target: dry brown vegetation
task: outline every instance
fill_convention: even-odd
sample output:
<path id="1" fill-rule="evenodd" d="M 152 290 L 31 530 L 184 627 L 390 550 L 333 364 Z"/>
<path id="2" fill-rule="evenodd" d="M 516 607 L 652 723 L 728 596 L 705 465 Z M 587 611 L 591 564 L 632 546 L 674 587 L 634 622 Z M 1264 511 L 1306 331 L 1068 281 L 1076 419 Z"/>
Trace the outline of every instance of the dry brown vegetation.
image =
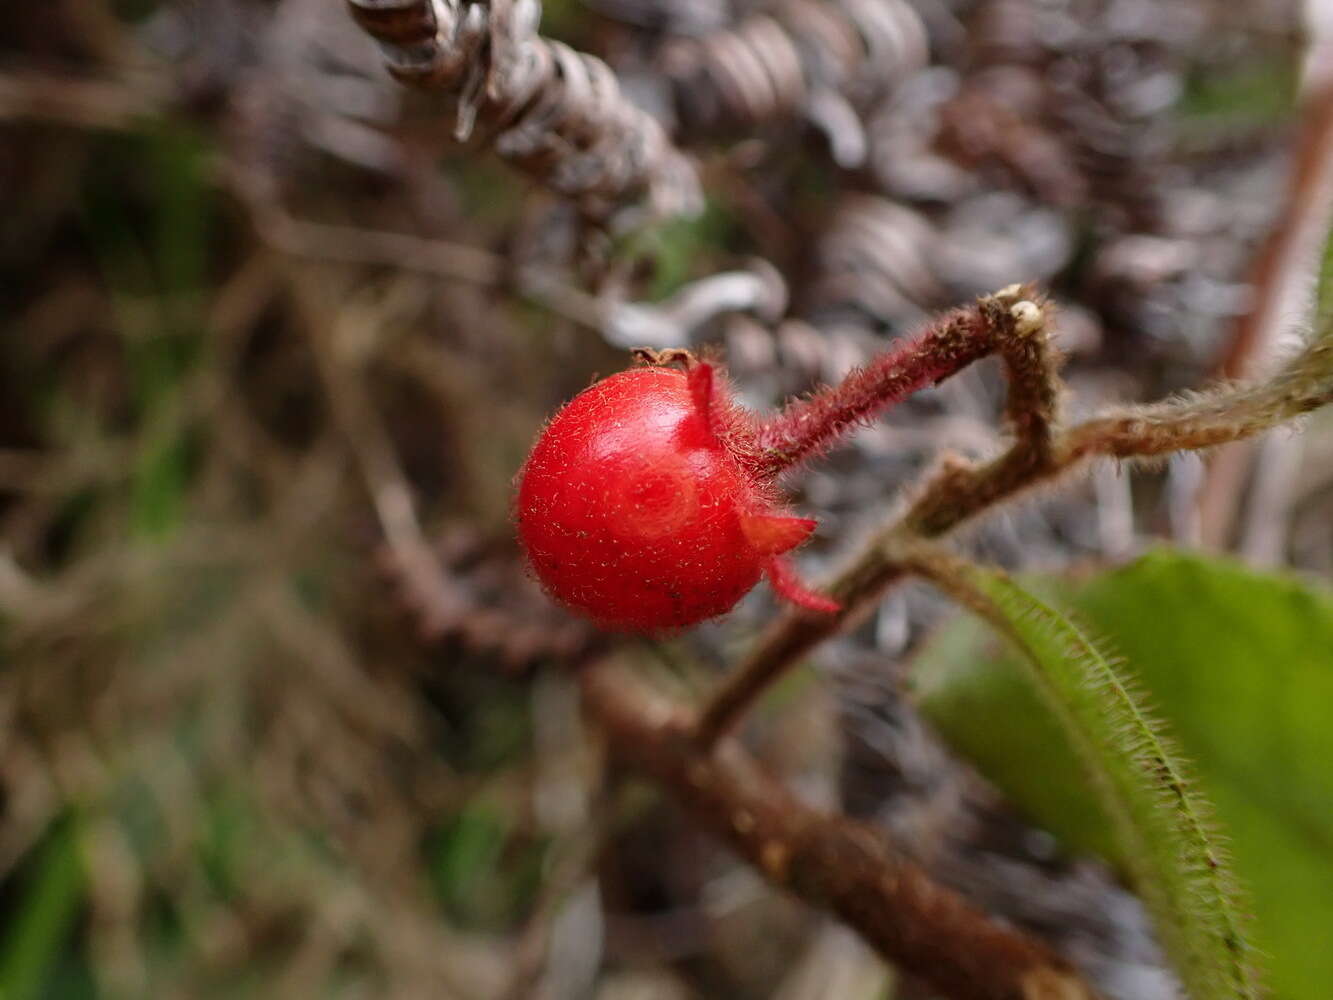
<path id="1" fill-rule="evenodd" d="M 635 347 L 721 346 L 747 401 L 761 407 L 835 377 L 936 312 L 1020 280 L 1048 287 L 1072 426 L 1004 494 L 1056 476 L 1091 452 L 1124 457 L 1144 427 L 1076 419 L 1198 387 L 1239 349 L 1261 373 L 1290 353 L 1285 323 L 1243 324 L 1277 282 L 1259 251 L 1282 212 L 1303 115 L 1293 95 L 1300 36 L 1293 4 L 1131 0 L 1036 7 L 1002 0 L 738 3 L 627 0 L 550 4 L 537 41 L 522 0 L 491 4 L 455 67 L 398 65 L 399 86 L 343 5 L 329 0 L 218 0 L 167 5 L 68 0 L 0 11 L 0 854 L 0 979 L 15 996 L 734 997 L 931 997 L 917 976 L 963 996 L 1037 996 L 1053 982 L 1144 1000 L 1172 994 L 1140 905 L 1099 863 L 1062 857 L 934 737 L 899 695 L 895 666 L 940 616 L 940 599 L 913 588 L 878 599 L 901 562 L 859 543 L 894 510 L 895 491 L 948 452 L 972 462 L 999 454 L 1005 379 L 981 364 L 900 408 L 796 484 L 825 527 L 809 568 L 860 558 L 838 581 L 856 613 L 841 629 L 778 613 L 762 592 L 726 620 L 665 641 L 601 637 L 550 604 L 522 570 L 509 525 L 510 481 L 544 416 Z M 975 527 L 965 544 L 994 562 L 1053 567 L 1124 557 L 1156 537 L 1213 541 L 1256 562 L 1333 572 L 1333 430 L 1323 418 L 1302 436 L 1270 435 L 1222 476 L 1187 457 L 1132 471 L 1110 465 Z M 892 925 L 874 942 L 913 974 L 895 978 L 879 955 L 817 911 L 770 887 L 695 822 L 711 809 L 724 825 L 752 795 L 758 823 L 782 824 L 837 808 L 853 816 L 834 848 L 910 874 L 944 938 Z M 629 764 L 682 786 L 697 745 L 679 705 L 702 703 L 727 664 L 774 677 L 819 643 L 818 668 L 788 675 L 684 810 Z M 948 510 L 927 487 L 906 510 L 912 534 L 937 536 L 997 499 L 995 466 L 953 464 Z M 825 879 L 819 892 L 863 931 L 889 910 Z M 1269 424 L 1326 400 L 1327 382 L 1301 396 L 1250 399 Z M 732 842 L 761 869 L 779 866 L 763 838 L 733 828 Z M 947 958 L 952 906 L 973 952 Z M 581 719 L 578 664 L 584 685 L 603 727 Z M 1294 193 L 1312 213 L 1327 195 L 1309 184 Z M 714 703 L 713 736 L 736 721 Z M 629 666 L 654 685 L 614 681 Z"/>

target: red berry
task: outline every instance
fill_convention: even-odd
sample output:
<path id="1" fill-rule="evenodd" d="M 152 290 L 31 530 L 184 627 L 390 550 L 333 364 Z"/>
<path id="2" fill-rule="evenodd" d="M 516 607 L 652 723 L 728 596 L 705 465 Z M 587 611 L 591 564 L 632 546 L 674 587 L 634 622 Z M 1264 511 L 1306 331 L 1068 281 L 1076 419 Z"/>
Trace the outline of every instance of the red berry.
<path id="1" fill-rule="evenodd" d="M 517 510 L 519 533 L 533 568 L 552 596 L 606 626 L 652 632 L 689 625 L 728 611 L 764 574 L 780 596 L 805 608 L 830 614 L 839 605 L 805 587 L 782 554 L 806 540 L 816 522 L 788 515 L 778 505 L 777 477 L 821 453 L 858 425 L 918 389 L 937 383 L 998 348 L 1002 336 L 1025 338 L 1020 302 L 1008 291 L 938 317 L 916 337 L 902 340 L 833 386 L 822 388 L 762 422 L 736 408 L 712 366 L 685 356 L 687 371 L 658 367 L 634 369 L 610 377 L 585 390 L 556 415 L 540 437 L 519 476 Z"/>
<path id="2" fill-rule="evenodd" d="M 772 482 L 752 471 L 744 453 L 744 432 L 727 426 L 740 417 L 714 384 L 712 366 L 696 363 L 688 374 L 659 366 L 634 369 L 605 378 L 574 398 L 544 429 L 519 476 L 517 515 L 519 534 L 535 572 L 551 595 L 606 627 L 653 631 L 687 626 L 729 611 L 767 571 L 784 596 L 820 610 L 834 610 L 836 605 L 804 589 L 777 557 L 807 539 L 816 522 L 787 515 L 776 506 Z"/>

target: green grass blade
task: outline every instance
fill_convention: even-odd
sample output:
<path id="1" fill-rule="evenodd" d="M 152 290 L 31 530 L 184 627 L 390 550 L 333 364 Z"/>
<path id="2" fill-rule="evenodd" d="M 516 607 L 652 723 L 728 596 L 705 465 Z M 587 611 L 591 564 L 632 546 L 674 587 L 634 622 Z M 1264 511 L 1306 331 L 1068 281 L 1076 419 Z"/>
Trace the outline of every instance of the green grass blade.
<path id="1" fill-rule="evenodd" d="M 80 853 L 78 823 L 70 819 L 59 824 L 43 846 L 29 886 L 17 904 L 0 948 L 0 996 L 6 1000 L 33 1000 L 40 996 L 52 967 L 67 939 L 85 895 L 85 873 Z"/>

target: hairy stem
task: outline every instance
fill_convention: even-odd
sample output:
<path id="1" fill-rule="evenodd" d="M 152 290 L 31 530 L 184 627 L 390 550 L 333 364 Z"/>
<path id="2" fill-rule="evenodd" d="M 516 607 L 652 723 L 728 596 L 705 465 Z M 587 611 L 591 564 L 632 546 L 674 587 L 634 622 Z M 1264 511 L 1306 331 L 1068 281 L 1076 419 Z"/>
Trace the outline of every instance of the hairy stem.
<path id="1" fill-rule="evenodd" d="M 1040 307 L 1024 299 L 1022 287 L 1014 286 L 967 307 L 958 308 L 934 320 L 923 332 L 848 374 L 838 385 L 822 388 L 806 399 L 796 400 L 757 429 L 757 452 L 751 463 L 759 476 L 772 478 L 828 448 L 858 424 L 868 420 L 920 389 L 940 382 L 983 357 L 1003 349 L 1002 344 L 1019 342 L 1043 326 Z"/>
<path id="2" fill-rule="evenodd" d="M 1049 425 L 1057 390 L 1050 356 L 1037 360 L 1038 338 L 1031 338 L 1031 359 L 1017 363 L 1007 358 L 1011 382 L 1010 419 L 1020 436 L 1002 456 L 976 466 L 948 457 L 908 509 L 877 532 L 830 584 L 820 589 L 842 605 L 837 614 L 790 613 L 775 623 L 715 693 L 700 717 L 698 739 L 707 746 L 731 729 L 754 701 L 802 655 L 869 609 L 882 592 L 904 574 L 903 566 L 888 554 L 907 540 L 942 536 L 995 504 L 1072 472 L 1088 459 L 1101 456 L 1127 460 L 1150 458 L 1182 450 L 1195 450 L 1247 438 L 1333 402 L 1333 327 L 1327 328 L 1275 377 L 1264 383 L 1235 385 L 1207 394 L 1117 411 L 1056 433 Z M 1021 398 L 1049 401 L 1051 409 L 1032 408 L 1020 419 Z M 1037 390 L 1033 380 L 1048 379 L 1048 388 Z"/>
<path id="3" fill-rule="evenodd" d="M 735 741 L 725 741 L 711 753 L 693 740 L 694 723 L 688 711 L 647 688 L 634 674 L 605 657 L 582 668 L 584 703 L 612 744 L 617 755 L 668 787 L 697 821 L 714 832 L 772 882 L 809 903 L 835 913 L 887 958 L 952 1000 L 1093 1000 L 1093 990 L 1044 944 L 986 915 L 953 891 L 938 884 L 900 852 L 882 830 L 807 807 L 759 767 Z"/>

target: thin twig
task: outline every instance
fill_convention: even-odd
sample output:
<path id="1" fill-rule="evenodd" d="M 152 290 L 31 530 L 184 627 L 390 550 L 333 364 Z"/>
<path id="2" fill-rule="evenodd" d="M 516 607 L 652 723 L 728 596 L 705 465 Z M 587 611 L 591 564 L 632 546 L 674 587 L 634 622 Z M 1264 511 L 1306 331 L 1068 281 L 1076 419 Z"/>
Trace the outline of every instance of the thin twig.
<path id="1" fill-rule="evenodd" d="M 1282 564 L 1289 540 L 1295 493 L 1306 444 L 1305 438 L 1284 433 L 1280 430 L 1271 432 L 1255 443 L 1257 448 L 1255 484 L 1238 541 L 1238 550 L 1241 558 L 1251 566 L 1273 568 Z"/>
<path id="2" fill-rule="evenodd" d="M 662 698 L 608 657 L 585 666 L 581 675 L 585 704 L 609 739 L 616 754 L 670 788 L 697 821 L 722 838 L 772 882 L 806 901 L 836 914 L 890 960 L 955 1000 L 1090 1000 L 1095 994 L 1079 976 L 1044 944 L 987 916 L 953 891 L 938 884 L 899 851 L 882 830 L 807 807 L 770 776 L 735 741 L 724 741 L 712 751 L 698 746 L 693 718 L 687 710 Z"/>
<path id="3" fill-rule="evenodd" d="M 357 373 L 345 371 L 325 339 L 330 328 L 338 328 L 319 293 L 307 276 L 293 270 L 287 277 L 291 293 L 310 341 L 315 367 L 340 431 L 354 458 L 397 568 L 431 607 L 447 609 L 447 616 L 461 618 L 469 605 L 467 598 L 440 570 L 438 560 L 418 518 L 410 482 L 402 467 L 385 423 L 370 400 Z"/>
<path id="4" fill-rule="evenodd" d="M 131 82 L 114 79 L 80 79 L 41 73 L 0 74 L 0 120 L 29 120 L 57 123 L 77 128 L 122 130 L 135 127 L 167 110 L 169 105 L 160 91 L 146 82 Z"/>
<path id="5" fill-rule="evenodd" d="M 1282 209 L 1256 257 L 1250 283 L 1254 295 L 1250 308 L 1239 320 L 1218 367 L 1218 376 L 1229 379 L 1255 377 L 1270 363 L 1282 332 L 1290 328 L 1294 317 L 1305 314 L 1303 307 L 1311 275 L 1316 272 L 1333 209 L 1333 79 L 1325 65 L 1302 101 L 1304 112 L 1292 171 Z M 1255 452 L 1254 444 L 1246 442 L 1220 449 L 1210 460 L 1197 498 L 1202 543 L 1217 548 L 1227 545 Z M 1325 39 L 1318 54 L 1327 62 L 1329 42 Z"/>
<path id="6" fill-rule="evenodd" d="M 512 265 L 501 256 L 478 248 L 411 234 L 307 222 L 290 217 L 274 203 L 257 207 L 252 203 L 253 217 L 262 238 L 276 249 L 293 256 L 333 262 L 388 267 L 490 287 L 502 286 L 512 278 L 517 286 L 515 290 L 557 314 L 591 330 L 602 330 L 608 308 L 596 297 L 578 289 L 548 269 L 524 265 Z"/>
<path id="7" fill-rule="evenodd" d="M 1250 284 L 1254 292 L 1251 306 L 1239 320 L 1216 371 L 1219 377 L 1233 379 L 1253 376 L 1271 356 L 1281 334 L 1291 327 L 1293 300 L 1304 296 L 1299 287 L 1308 280 L 1327 232 L 1330 212 L 1333 207 L 1333 78 L 1304 97 L 1305 113 L 1285 202 L 1256 258 Z"/>
<path id="8" fill-rule="evenodd" d="M 487 287 L 513 286 L 512 290 L 557 315 L 590 330 L 601 332 L 609 343 L 625 347 L 645 345 L 656 347 L 685 346 L 696 328 L 719 314 L 751 310 L 768 320 L 776 319 L 786 307 L 786 287 L 777 271 L 763 259 L 752 260 L 749 270 L 719 273 L 688 284 L 663 303 L 622 302 L 585 293 L 555 270 L 508 261 L 500 255 L 468 245 L 412 234 L 311 222 L 295 219 L 253 183 L 236 182 L 232 188 L 247 201 L 259 236 L 277 251 L 296 257 L 338 263 L 387 267 Z"/>

